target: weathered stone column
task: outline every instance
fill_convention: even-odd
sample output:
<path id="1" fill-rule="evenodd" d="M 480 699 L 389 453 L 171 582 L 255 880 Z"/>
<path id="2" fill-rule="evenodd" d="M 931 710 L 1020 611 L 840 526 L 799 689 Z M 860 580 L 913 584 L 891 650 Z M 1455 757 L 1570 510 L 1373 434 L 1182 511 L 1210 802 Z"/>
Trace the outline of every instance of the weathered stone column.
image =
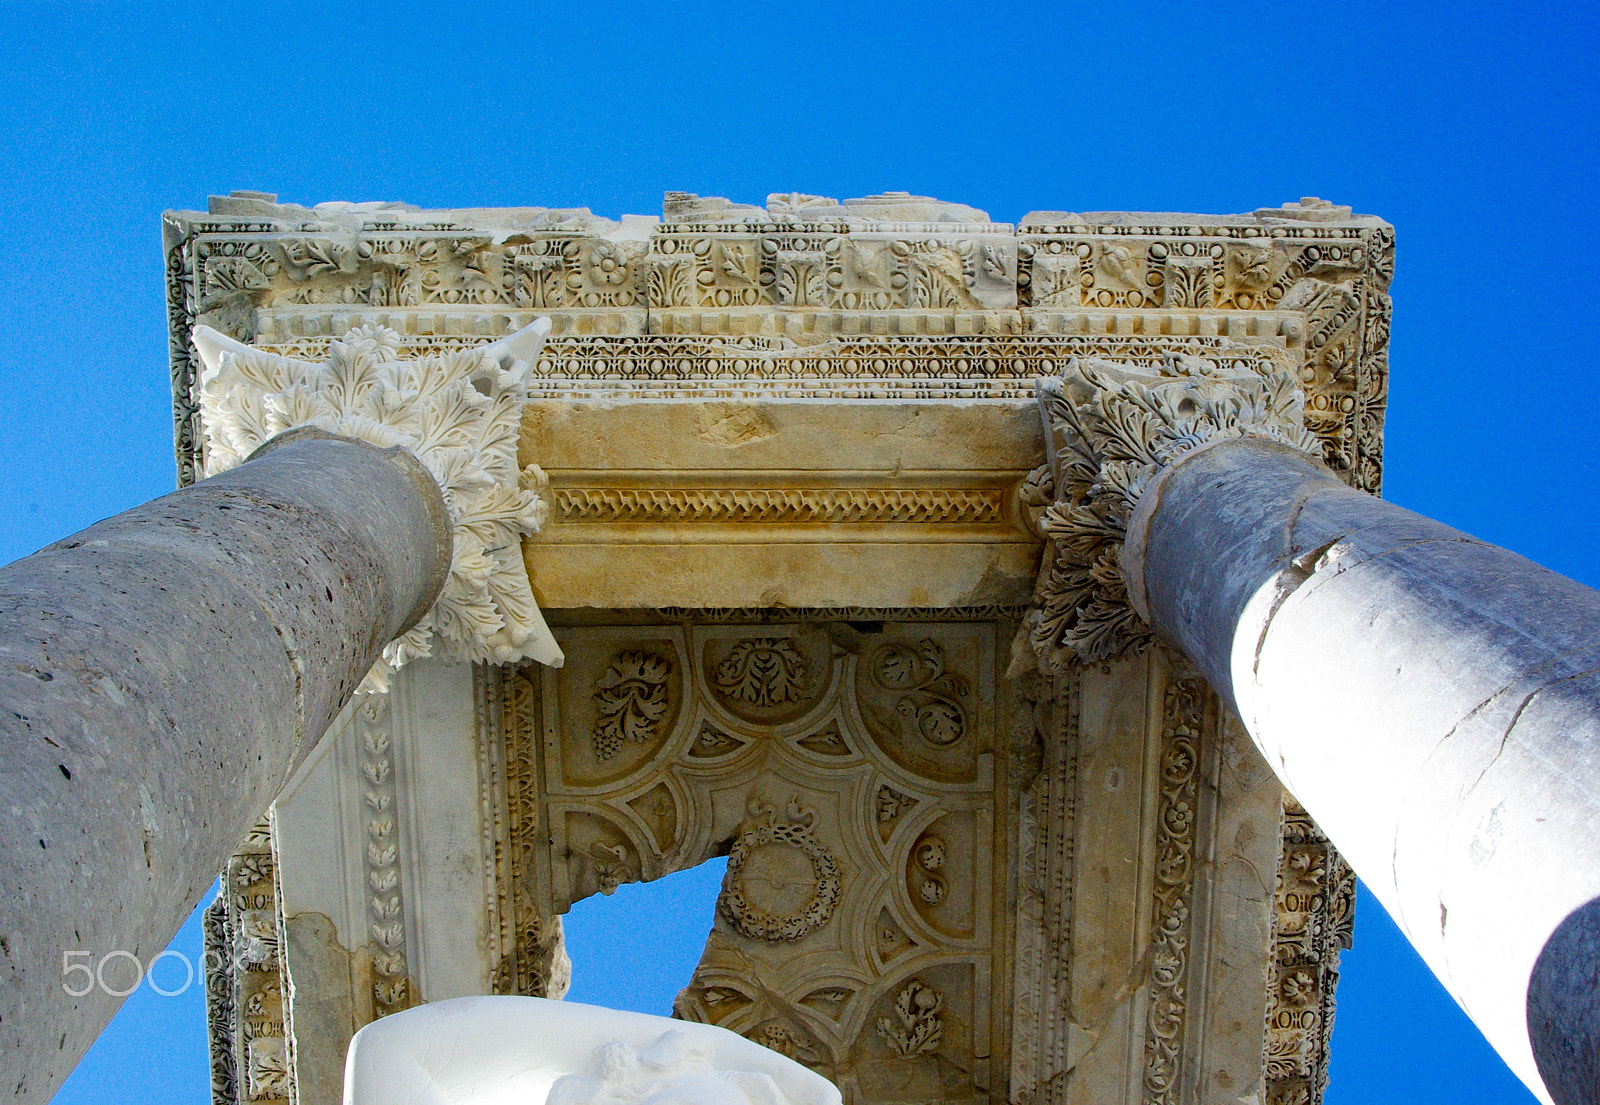
<path id="1" fill-rule="evenodd" d="M 541 320 L 500 342 L 403 362 L 393 332 L 355 330 L 320 365 L 262 354 L 203 328 L 194 338 L 202 357 L 208 480 L 107 520 L 0 571 L 0 1070 L 0 1090 L 11 1102 L 46 1102 L 290 776 L 359 686 L 376 692 L 406 659 L 436 651 L 468 660 L 562 659 L 536 607 L 522 559 L 521 536 L 537 529 L 543 512 L 537 467 L 519 468 L 516 455 L 528 365 L 550 327 Z"/>
<path id="2" fill-rule="evenodd" d="M 1134 377 L 1111 365 L 1079 362 L 1041 396 L 1051 439 L 1056 501 L 1042 520 L 1057 553 L 1047 565 L 1034 639 L 1046 661 L 1101 658 L 1156 635 L 1183 651 L 1235 708 L 1275 771 L 1398 920 L 1428 963 L 1525 1083 L 1563 1105 L 1600 1101 L 1600 610 L 1600 594 L 1508 552 L 1345 486 L 1309 455 L 1300 433 L 1298 399 L 1287 379 L 1223 380 L 1203 363 L 1171 365 L 1172 377 Z"/>
<path id="3" fill-rule="evenodd" d="M 46 1102 L 140 977 L 136 968 L 162 949 L 301 758 L 320 736 L 390 641 L 419 621 L 437 597 L 450 561 L 450 529 L 440 489 L 405 451 L 303 431 L 281 438 L 244 465 L 89 528 L 0 570 L 0 735 L 0 1064 L 6 1101 Z"/>

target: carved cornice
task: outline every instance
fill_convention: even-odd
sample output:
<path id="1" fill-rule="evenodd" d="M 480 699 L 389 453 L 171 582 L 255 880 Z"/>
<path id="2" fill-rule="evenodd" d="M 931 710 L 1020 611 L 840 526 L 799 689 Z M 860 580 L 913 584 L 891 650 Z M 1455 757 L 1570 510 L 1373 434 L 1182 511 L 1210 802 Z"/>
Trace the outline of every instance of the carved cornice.
<path id="1" fill-rule="evenodd" d="M 1307 424 L 1324 444 L 1323 460 L 1360 488 L 1379 489 L 1394 233 L 1383 221 L 1317 201 L 1233 216 L 1131 213 L 1035 213 L 1014 228 L 961 205 L 895 195 L 841 202 L 775 194 L 764 208 L 673 194 L 663 223 L 631 215 L 616 223 L 581 211 L 529 209 L 423 212 L 400 205 L 279 205 L 258 197 L 217 199 L 210 214 L 173 212 L 165 225 L 176 444 L 181 482 L 193 480 L 198 446 L 196 360 L 187 335 L 196 322 L 303 357 L 360 321 L 391 325 L 417 347 L 457 344 L 505 334 L 545 313 L 560 340 L 534 371 L 534 395 L 611 394 L 694 397 L 718 380 L 726 397 L 911 398 L 1017 398 L 1031 393 L 1031 380 L 1059 370 L 1038 364 L 1041 338 L 1091 344 L 1066 352 L 1121 357 L 1114 345 L 1208 355 L 1193 343 L 1256 342 L 1290 352 L 1307 394 Z"/>
<path id="2" fill-rule="evenodd" d="M 1036 593 L 1039 608 L 1030 617 L 1030 638 L 1042 664 L 1059 673 L 1073 662 L 1098 662 L 1147 647 L 1153 638 L 1149 627 L 1139 615 L 1120 553 L 1141 496 L 1161 469 L 1208 442 L 1246 436 L 1266 437 L 1317 456 L 1321 449 L 1303 425 L 1304 395 L 1287 371 L 1235 376 L 1214 361 L 1179 355 L 1168 358 L 1161 375 L 1148 375 L 1105 360 L 1078 357 L 1068 363 L 1059 380 L 1043 380 L 1038 393 L 1049 458 L 1047 475 L 1036 482 L 1038 493 L 1048 501 L 1038 525 L 1049 542 Z"/>
<path id="3" fill-rule="evenodd" d="M 529 358 L 535 356 L 549 325 L 537 323 L 500 342 L 407 360 L 398 358 L 399 335 L 384 327 L 360 327 L 331 345 L 322 364 L 288 358 L 246 346 L 202 326 L 194 338 L 207 366 L 200 379 L 207 476 L 232 468 L 270 439 L 293 428 L 309 426 L 387 447 L 399 446 L 419 459 L 441 488 L 453 528 L 452 560 L 444 587 L 433 607 L 412 629 L 387 646 L 362 685 L 361 691 L 386 690 L 390 674 L 409 660 L 436 652 L 458 660 L 511 662 L 526 658 L 559 664 L 561 655 L 538 610 L 521 553 L 521 537 L 539 531 L 547 511 L 539 491 L 545 480 L 537 466 L 518 467 L 517 453 Z"/>

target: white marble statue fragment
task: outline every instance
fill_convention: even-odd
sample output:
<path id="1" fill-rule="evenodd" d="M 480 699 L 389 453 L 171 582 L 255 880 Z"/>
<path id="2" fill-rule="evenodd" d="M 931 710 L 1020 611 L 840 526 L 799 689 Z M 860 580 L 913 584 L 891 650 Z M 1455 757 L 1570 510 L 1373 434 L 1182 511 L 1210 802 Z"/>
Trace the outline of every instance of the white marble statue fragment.
<path id="1" fill-rule="evenodd" d="M 352 1040 L 346 1063 L 344 1105 L 840 1105 L 840 1093 L 828 1080 L 776 1052 L 716 1026 L 578 1004 L 513 995 L 455 999 L 425 1004 L 365 1026 Z"/>
<path id="2" fill-rule="evenodd" d="M 399 446 L 419 459 L 441 488 L 452 520 L 453 551 L 448 577 L 437 603 L 415 627 L 388 645 L 359 690 L 384 691 L 393 672 L 411 659 L 438 654 L 451 659 L 508 663 L 529 658 L 558 667 L 563 657 L 537 606 L 522 555 L 522 536 L 538 532 L 546 520 L 545 477 L 538 465 L 518 466 L 518 442 L 528 374 L 551 328 L 550 319 L 543 318 L 493 343 L 407 359 L 398 358 L 399 334 L 383 326 L 360 326 L 331 344 L 326 362 L 317 364 L 256 350 L 203 325 L 194 330 L 194 343 L 205 365 L 199 380 L 205 439 L 205 475 L 211 476 L 236 466 L 268 440 L 296 427 L 312 427 L 386 447 Z"/>

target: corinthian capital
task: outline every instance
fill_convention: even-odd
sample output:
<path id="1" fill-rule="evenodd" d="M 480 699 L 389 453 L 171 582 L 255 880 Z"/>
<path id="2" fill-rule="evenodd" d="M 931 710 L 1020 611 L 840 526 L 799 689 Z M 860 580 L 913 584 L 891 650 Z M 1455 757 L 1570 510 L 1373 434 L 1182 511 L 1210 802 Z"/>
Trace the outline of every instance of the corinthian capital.
<path id="1" fill-rule="evenodd" d="M 205 365 L 200 381 L 207 477 L 234 467 L 271 438 L 297 427 L 312 427 L 386 447 L 400 446 L 419 459 L 441 488 L 452 522 L 453 552 L 448 578 L 434 607 L 415 627 L 388 645 L 360 689 L 367 692 L 386 689 L 390 675 L 409 660 L 434 654 L 461 660 L 506 663 L 528 658 L 558 666 L 563 657 L 536 604 L 522 555 L 522 536 L 537 532 L 545 521 L 544 474 L 536 465 L 518 466 L 518 445 L 527 374 L 550 329 L 549 319 L 540 319 L 514 334 L 483 346 L 409 359 L 398 358 L 399 335 L 387 328 L 362 326 L 331 345 L 326 362 L 316 364 L 259 351 L 203 326 L 193 332 Z"/>
<path id="2" fill-rule="evenodd" d="M 1164 469 L 1208 442 L 1251 436 L 1270 438 L 1318 457 L 1317 441 L 1303 428 L 1303 396 L 1288 370 L 1275 370 L 1263 375 L 1229 375 L 1213 361 L 1170 353 L 1157 373 L 1090 356 L 1069 360 L 1059 379 L 1042 380 L 1037 394 L 1047 442 L 1049 503 L 1038 520 L 1048 544 L 1030 616 L 1030 636 L 1037 657 L 1048 670 L 1060 671 L 1073 661 L 1098 662 L 1145 649 L 1153 632 L 1140 613 L 1140 594 L 1130 594 L 1129 565 L 1123 551 L 1140 502 Z"/>

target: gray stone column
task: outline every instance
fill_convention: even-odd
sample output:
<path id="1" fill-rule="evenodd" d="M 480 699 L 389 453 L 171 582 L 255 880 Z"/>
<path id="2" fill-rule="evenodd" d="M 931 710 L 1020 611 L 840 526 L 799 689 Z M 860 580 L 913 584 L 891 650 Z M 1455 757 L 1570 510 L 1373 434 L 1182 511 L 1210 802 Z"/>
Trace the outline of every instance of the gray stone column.
<path id="1" fill-rule="evenodd" d="M 282 434 L 237 468 L 95 525 L 0 571 L 0 1100 L 45 1103 L 117 1008 L 135 970 L 163 948 L 240 841 L 351 695 L 386 644 L 423 618 L 440 592 L 451 561 L 451 522 L 436 482 L 410 454 L 312 430 Z"/>
<path id="2" fill-rule="evenodd" d="M 1119 488 L 1107 518 L 1131 605 L 1160 638 L 1182 650 L 1234 707 L 1275 771 L 1398 920 L 1427 962 L 1523 1080 L 1562 1105 L 1600 1101 L 1600 594 L 1507 551 L 1345 486 L 1294 441 L 1292 399 L 1273 412 L 1259 382 L 1227 382 L 1201 375 L 1141 381 L 1091 369 L 1045 396 L 1061 496 L 1046 519 L 1059 550 L 1084 541 L 1089 518 Z M 1083 652 L 1090 615 L 1064 627 L 1058 608 L 1053 644 Z M 1132 418 L 1102 419 L 1118 406 Z"/>

